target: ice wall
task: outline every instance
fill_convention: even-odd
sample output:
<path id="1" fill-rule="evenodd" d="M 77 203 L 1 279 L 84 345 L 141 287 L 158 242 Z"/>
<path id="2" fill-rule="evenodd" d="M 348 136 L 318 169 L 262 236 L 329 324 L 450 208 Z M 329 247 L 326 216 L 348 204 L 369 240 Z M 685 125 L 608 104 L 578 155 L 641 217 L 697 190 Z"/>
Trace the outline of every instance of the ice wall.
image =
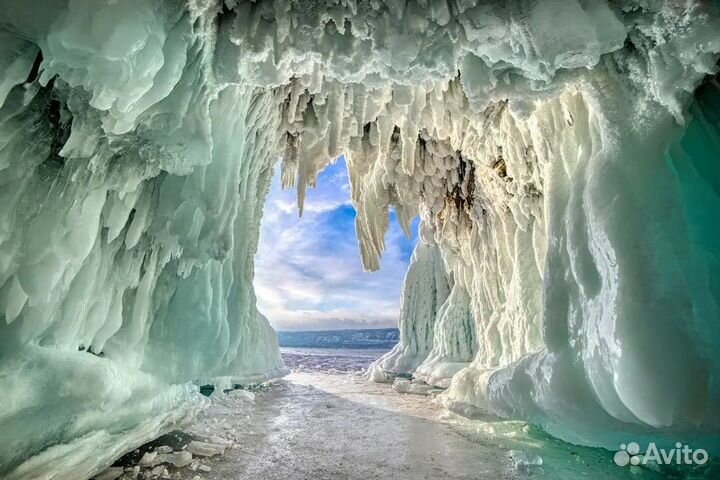
<path id="1" fill-rule="evenodd" d="M 38 2 L 2 2 L 0 109 L 0 390 L 0 478 L 86 478 L 118 456 L 188 420 L 206 402 L 192 382 L 255 382 L 283 372 L 274 331 L 257 311 L 252 287 L 253 265 L 263 204 L 277 156 L 280 103 L 274 92 L 238 82 L 231 85 L 217 81 L 213 72 L 216 14 L 194 10 L 179 2 L 103 1 L 46 2 L 55 17 L 46 19 Z"/>
<path id="2" fill-rule="evenodd" d="M 572 110 L 573 129 L 590 129 L 583 136 L 599 135 L 588 144 L 577 138 L 569 141 L 571 156 L 548 168 L 545 186 L 548 243 L 543 275 L 542 308 L 542 347 L 500 366 L 479 355 L 470 368 L 458 373 L 446 398 L 447 405 L 465 412 L 475 407 L 504 416 L 529 418 L 552 434 L 574 442 L 612 447 L 623 438 L 644 438 L 658 442 L 679 439 L 717 449 L 718 416 L 712 405 L 717 391 L 716 355 L 711 352 L 717 328 L 710 325 L 718 312 L 716 277 L 717 247 L 707 244 L 715 235 L 712 223 L 694 216 L 717 203 L 716 191 L 707 192 L 716 179 L 698 171 L 693 180 L 705 206 L 691 213 L 681 172 L 691 167 L 685 153 L 670 143 L 683 135 L 683 130 L 658 104 L 641 105 L 628 99 L 625 104 L 601 112 L 602 130 L 588 111 Z M 605 85 L 597 100 L 609 103 L 622 96 L 610 85 Z M 637 112 L 652 115 L 653 122 L 641 122 Z M 706 160 L 717 155 L 708 151 L 701 154 Z M 627 119 L 635 117 L 632 128 L 627 127 Z M 669 148 L 678 157 L 668 157 Z"/>
<path id="3" fill-rule="evenodd" d="M 431 350 L 421 365 L 412 371 L 413 376 L 431 385 L 445 388 L 449 387 L 452 377 L 463 368 L 468 366 L 475 356 L 477 350 L 474 321 L 469 294 L 461 284 L 456 283 L 453 287 L 449 296 L 436 314 L 437 323 L 434 327 L 434 333 Z"/>
<path id="4" fill-rule="evenodd" d="M 713 79 L 720 50 L 718 6 L 707 1 L 557 0 L 530 2 L 417 1 L 304 1 L 0 0 L 0 385 L 8 400 L 0 405 L 0 477 L 83 478 L 106 465 L 112 458 L 191 416 L 203 401 L 190 381 L 256 381 L 282 368 L 273 331 L 256 309 L 252 287 L 253 263 L 263 202 L 275 160 L 282 156 L 283 184 L 297 187 L 299 204 L 323 167 L 343 152 L 348 163 L 361 259 L 368 270 L 378 268 L 390 207 L 406 226 L 419 214 L 424 231 L 405 284 L 400 345 L 377 366 L 376 373 L 412 373 L 449 388 L 444 398 L 450 408 L 469 414 L 479 411 L 528 420 L 569 441 L 617 448 L 618 442 L 646 434 L 675 441 L 717 438 L 718 418 L 718 253 L 717 89 Z"/>
<path id="5" fill-rule="evenodd" d="M 434 240 L 431 230 L 424 225 L 420 225 L 419 240 L 414 250 L 403 285 L 401 308 L 401 317 L 399 321 L 401 342 L 396 345 L 393 350 L 379 360 L 373 367 L 373 374 L 378 382 L 389 378 L 384 374 L 402 374 L 415 371 L 429 354 L 432 349 L 435 332 L 443 330 L 436 325 L 436 320 L 440 315 L 440 310 L 447 302 L 451 291 L 450 282 L 445 269 L 440 251 Z"/>

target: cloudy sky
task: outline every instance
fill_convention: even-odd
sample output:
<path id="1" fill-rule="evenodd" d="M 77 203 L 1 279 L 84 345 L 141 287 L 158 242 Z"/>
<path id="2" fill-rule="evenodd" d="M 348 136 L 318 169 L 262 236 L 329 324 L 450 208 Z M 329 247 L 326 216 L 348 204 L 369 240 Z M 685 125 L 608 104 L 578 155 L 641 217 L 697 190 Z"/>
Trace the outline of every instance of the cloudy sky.
<path id="1" fill-rule="evenodd" d="M 417 225 L 413 224 L 413 239 L 406 239 L 392 212 L 389 231 L 386 235 L 387 250 L 382 259 L 380 272 L 366 273 L 362 269 L 354 227 L 355 211 L 350 201 L 350 191 L 345 163 L 342 157 L 337 163 L 326 168 L 319 176 L 317 188 L 308 190 L 303 217 L 298 219 L 295 189 L 281 191 L 278 167 L 265 208 L 255 269 L 255 284 L 259 309 L 277 330 L 302 330 L 356 328 L 376 328 L 397 326 L 401 286 L 415 241 Z"/>

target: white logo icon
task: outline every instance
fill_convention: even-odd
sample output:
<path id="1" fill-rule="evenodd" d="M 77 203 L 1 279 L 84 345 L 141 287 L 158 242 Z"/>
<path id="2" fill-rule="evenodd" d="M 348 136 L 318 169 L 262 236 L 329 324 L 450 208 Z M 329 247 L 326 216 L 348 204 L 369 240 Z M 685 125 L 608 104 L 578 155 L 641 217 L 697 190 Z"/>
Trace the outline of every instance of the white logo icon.
<path id="1" fill-rule="evenodd" d="M 640 451 L 640 446 L 635 442 L 631 442 L 628 444 L 621 444 L 620 449 L 614 456 L 614 462 L 619 466 L 625 466 L 629 464 L 635 465 L 639 465 L 641 460 L 638 455 Z"/>

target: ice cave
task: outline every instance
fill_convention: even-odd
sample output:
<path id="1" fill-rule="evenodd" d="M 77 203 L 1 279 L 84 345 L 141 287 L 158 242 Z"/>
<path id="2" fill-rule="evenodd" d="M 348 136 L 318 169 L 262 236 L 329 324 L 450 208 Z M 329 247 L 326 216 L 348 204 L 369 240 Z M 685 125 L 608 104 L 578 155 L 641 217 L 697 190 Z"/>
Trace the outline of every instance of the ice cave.
<path id="1" fill-rule="evenodd" d="M 371 367 L 368 377 L 378 383 L 405 374 L 446 390 L 438 397 L 447 410 L 469 418 L 485 414 L 524 421 L 569 444 L 615 450 L 625 438 L 702 445 L 712 458 L 720 449 L 720 2 L 707 0 L 0 0 L 0 478 L 9 479 L 91 479 L 122 455 L 192 419 L 209 403 L 198 387 L 262 382 L 286 373 L 274 330 L 256 307 L 253 264 L 265 199 L 275 170 L 280 168 L 284 187 L 296 189 L 298 214 L 320 171 L 343 154 L 347 162 L 360 260 L 367 271 L 378 268 L 391 209 L 406 228 L 419 215 L 420 233 L 402 291 L 399 344 Z"/>

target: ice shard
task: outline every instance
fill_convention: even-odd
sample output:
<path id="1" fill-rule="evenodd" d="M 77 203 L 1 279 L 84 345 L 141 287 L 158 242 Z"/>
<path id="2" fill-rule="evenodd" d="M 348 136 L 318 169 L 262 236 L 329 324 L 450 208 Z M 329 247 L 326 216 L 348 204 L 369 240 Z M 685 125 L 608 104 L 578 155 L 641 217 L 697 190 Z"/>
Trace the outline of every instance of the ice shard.
<path id="1" fill-rule="evenodd" d="M 550 0 L 540 2 L 396 1 L 89 0 L 0 0 L 0 383 L 0 477 L 82 479 L 104 468 L 118 455 L 190 418 L 204 404 L 197 383 L 255 381 L 283 372 L 273 329 L 256 308 L 251 278 L 263 203 L 278 157 L 285 187 L 297 187 L 299 208 L 321 169 L 342 153 L 347 158 L 361 260 L 367 269 L 378 268 L 391 207 L 406 227 L 419 214 L 424 231 L 405 284 L 400 345 L 377 365 L 377 373 L 409 373 L 450 388 L 443 396 L 449 408 L 469 414 L 480 411 L 527 420 L 568 441 L 613 448 L 629 434 L 673 441 L 703 438 L 708 449 L 718 449 L 720 387 L 720 239 L 716 220 L 720 200 L 718 59 L 720 52 L 720 13 L 716 1 Z"/>

